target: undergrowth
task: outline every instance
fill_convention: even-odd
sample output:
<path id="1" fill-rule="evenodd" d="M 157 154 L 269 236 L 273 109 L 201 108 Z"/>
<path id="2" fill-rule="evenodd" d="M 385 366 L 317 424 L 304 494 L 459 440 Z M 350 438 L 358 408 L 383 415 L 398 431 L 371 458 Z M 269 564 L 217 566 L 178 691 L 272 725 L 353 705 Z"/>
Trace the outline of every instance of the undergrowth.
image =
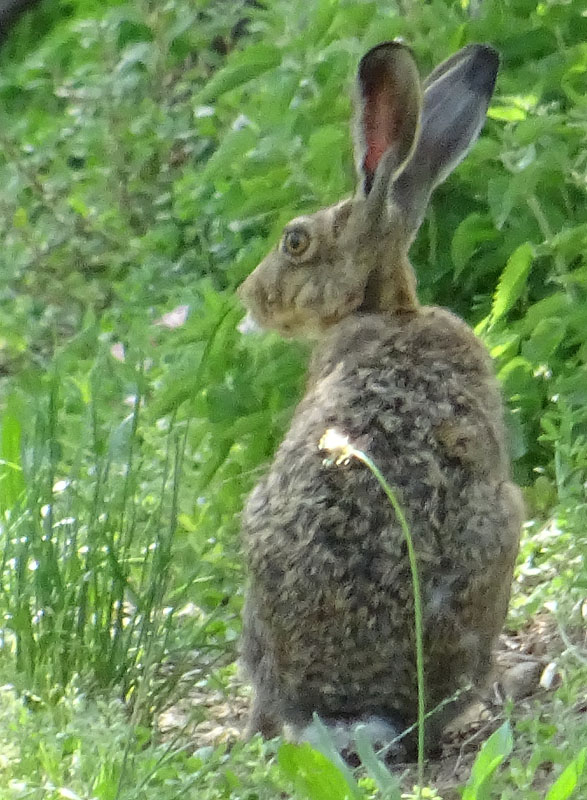
<path id="1" fill-rule="evenodd" d="M 16 27 L 0 52 L 0 236 L 0 671 L 4 685 L 0 694 L 0 797 L 113 799 L 134 797 L 273 798 L 283 791 L 312 799 L 397 797 L 397 780 L 373 756 L 366 772 L 350 774 L 310 749 L 257 741 L 196 749 L 182 736 L 161 740 L 157 717 L 182 692 L 182 671 L 221 688 L 237 652 L 243 580 L 237 521 L 242 503 L 282 436 L 302 389 L 306 348 L 270 335 L 242 334 L 234 287 L 251 271 L 290 217 L 339 199 L 352 185 L 352 157 L 348 135 L 351 77 L 360 54 L 379 40 L 401 36 L 412 45 L 423 73 L 468 41 L 490 41 L 503 55 L 497 91 L 481 140 L 448 183 L 439 188 L 412 253 L 423 301 L 449 306 L 475 326 L 494 356 L 504 391 L 516 478 L 524 488 L 528 510 L 509 623 L 516 630 L 543 614 L 554 621 L 562 643 L 553 659 L 562 683 L 528 707 L 506 709 L 507 720 L 481 751 L 464 798 L 565 798 L 584 789 L 584 640 L 587 533 L 587 292 L 585 182 L 587 22 L 581 2 L 363 2 L 359 0 L 279 1 L 267 5 L 230 0 L 44 2 Z M 445 792 L 429 785 L 426 797 Z"/>

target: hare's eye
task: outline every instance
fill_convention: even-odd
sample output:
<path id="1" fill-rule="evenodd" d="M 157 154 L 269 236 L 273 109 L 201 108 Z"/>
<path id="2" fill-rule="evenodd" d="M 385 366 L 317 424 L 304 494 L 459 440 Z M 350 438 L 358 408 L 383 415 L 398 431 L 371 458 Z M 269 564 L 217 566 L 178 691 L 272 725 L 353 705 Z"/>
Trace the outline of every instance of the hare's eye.
<path id="1" fill-rule="evenodd" d="M 286 232 L 283 238 L 282 245 L 285 252 L 292 256 L 300 256 L 308 249 L 310 242 L 310 236 L 303 228 L 296 228 Z"/>

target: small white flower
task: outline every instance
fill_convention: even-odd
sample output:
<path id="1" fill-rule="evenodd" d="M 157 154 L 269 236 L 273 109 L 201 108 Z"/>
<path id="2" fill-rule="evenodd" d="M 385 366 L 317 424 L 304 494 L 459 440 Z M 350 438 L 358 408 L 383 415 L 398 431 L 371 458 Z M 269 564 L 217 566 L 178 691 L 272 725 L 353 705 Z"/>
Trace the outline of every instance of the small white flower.
<path id="1" fill-rule="evenodd" d="M 153 323 L 156 325 L 170 329 L 175 329 L 184 325 L 188 317 L 189 307 L 188 305 L 179 305 L 171 311 L 163 315 Z"/>
<path id="2" fill-rule="evenodd" d="M 117 342 L 111 346 L 110 350 L 111 356 L 120 362 L 125 362 L 125 350 L 124 346 L 121 342 Z"/>

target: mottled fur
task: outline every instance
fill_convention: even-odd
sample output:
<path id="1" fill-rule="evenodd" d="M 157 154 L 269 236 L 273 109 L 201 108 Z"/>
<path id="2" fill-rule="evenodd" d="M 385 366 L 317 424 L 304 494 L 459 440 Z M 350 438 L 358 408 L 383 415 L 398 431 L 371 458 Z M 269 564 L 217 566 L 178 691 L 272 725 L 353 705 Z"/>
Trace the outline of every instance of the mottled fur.
<path id="1" fill-rule="evenodd" d="M 465 323 L 444 309 L 419 306 L 407 253 L 431 190 L 463 156 L 481 126 L 498 66 L 493 51 L 481 46 L 468 47 L 434 72 L 422 101 L 410 51 L 397 43 L 387 43 L 367 53 L 359 68 L 359 191 L 353 199 L 292 222 L 286 229 L 308 234 L 306 251 L 293 257 L 282 242 L 241 286 L 242 299 L 260 323 L 284 332 L 318 335 L 305 396 L 269 471 L 251 495 L 243 517 L 243 541 L 250 577 L 244 616 L 242 659 L 256 692 L 248 732 L 275 736 L 285 724 L 300 738 L 316 712 L 338 730 L 341 722 L 379 719 L 379 730 L 399 731 L 416 721 L 417 707 L 412 583 L 405 541 L 394 512 L 373 475 L 358 461 L 328 466 L 318 444 L 327 429 L 334 428 L 371 456 L 398 494 L 413 534 L 422 584 L 427 710 L 434 708 L 467 684 L 479 686 L 489 673 L 492 647 L 505 618 L 522 516 L 520 493 L 510 481 L 500 394 L 487 351 Z M 463 705 L 455 701 L 431 718 L 426 736 L 433 749 L 445 724 Z M 459 143 L 434 162 L 435 131 L 444 120 Z M 417 105 L 410 109 L 411 124 L 398 125 L 394 97 Z M 379 164 L 366 182 L 365 165 Z M 393 74 L 394 94 L 384 90 Z M 390 131 L 381 130 L 382 119 L 390 119 Z M 459 100 L 456 112 L 449 100 L 454 94 Z"/>

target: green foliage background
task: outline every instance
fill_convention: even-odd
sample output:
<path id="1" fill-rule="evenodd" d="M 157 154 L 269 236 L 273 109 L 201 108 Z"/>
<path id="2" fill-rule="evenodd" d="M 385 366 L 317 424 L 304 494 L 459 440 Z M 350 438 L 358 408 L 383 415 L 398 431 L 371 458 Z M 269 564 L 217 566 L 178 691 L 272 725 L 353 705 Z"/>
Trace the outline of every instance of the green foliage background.
<path id="1" fill-rule="evenodd" d="M 267 335 L 243 335 L 237 327 L 243 315 L 233 293 L 293 215 L 337 200 L 354 186 L 348 125 L 353 71 L 364 49 L 384 39 L 402 37 L 412 46 L 423 73 L 469 41 L 490 41 L 502 54 L 502 70 L 482 138 L 452 178 L 437 190 L 412 253 L 423 301 L 451 307 L 475 326 L 493 352 L 507 401 L 516 477 L 525 488 L 531 525 L 522 550 L 519 584 L 512 615 L 519 622 L 563 595 L 573 609 L 586 588 L 582 562 L 587 544 L 587 275 L 586 252 L 587 26 L 583 3 L 487 0 L 471 9 L 467 2 L 365 2 L 361 0 L 281 0 L 263 5 L 232 0 L 97 1 L 44 2 L 18 25 L 0 53 L 0 399 L 1 403 L 0 460 L 2 659 L 18 664 L 18 688 L 62 696 L 76 676 L 93 686 L 122 686 L 122 696 L 139 700 L 141 719 L 148 719 L 155 664 L 177 648 L 196 648 L 201 668 L 234 661 L 243 579 L 238 547 L 238 512 L 283 433 L 302 390 L 306 347 Z M 187 623 L 180 613 L 190 602 L 196 610 Z"/>

